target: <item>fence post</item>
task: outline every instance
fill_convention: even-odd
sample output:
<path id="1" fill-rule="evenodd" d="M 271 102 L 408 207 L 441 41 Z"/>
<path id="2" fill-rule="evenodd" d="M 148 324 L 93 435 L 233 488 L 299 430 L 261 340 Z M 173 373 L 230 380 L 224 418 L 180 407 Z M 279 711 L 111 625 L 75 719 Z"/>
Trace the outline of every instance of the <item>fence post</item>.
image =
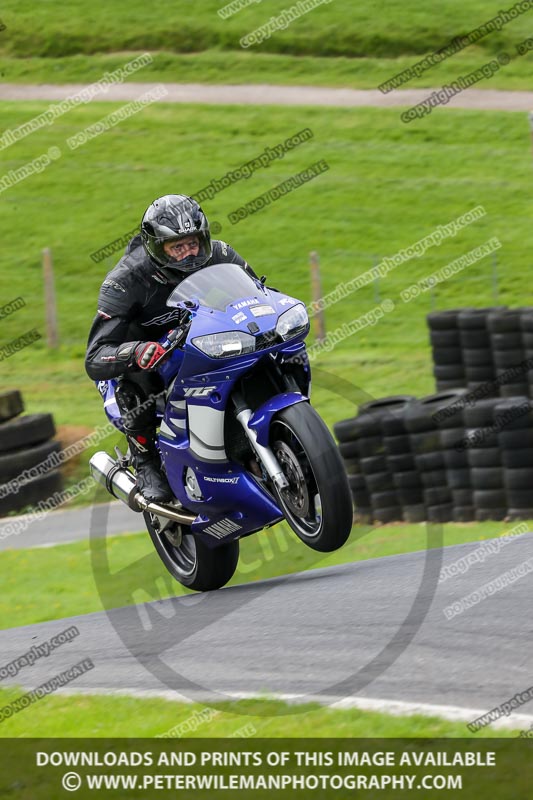
<path id="1" fill-rule="evenodd" d="M 317 251 L 311 251 L 310 256 L 311 286 L 312 290 L 312 298 L 313 302 L 317 302 L 322 299 L 322 292 L 319 257 Z M 315 338 L 317 342 L 322 342 L 326 339 L 325 332 L 325 324 L 324 309 L 319 309 L 313 317 L 314 322 Z"/>
<path id="2" fill-rule="evenodd" d="M 47 344 L 48 348 L 52 349 L 57 347 L 58 343 L 57 317 L 52 253 L 50 248 L 44 248 L 42 251 L 42 259 L 46 313 L 46 322 Z"/>

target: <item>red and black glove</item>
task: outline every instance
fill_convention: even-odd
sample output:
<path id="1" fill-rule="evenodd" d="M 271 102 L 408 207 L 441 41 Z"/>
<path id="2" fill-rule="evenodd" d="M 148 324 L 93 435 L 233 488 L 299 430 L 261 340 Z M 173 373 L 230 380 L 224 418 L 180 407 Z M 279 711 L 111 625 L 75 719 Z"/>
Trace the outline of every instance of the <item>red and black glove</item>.
<path id="1" fill-rule="evenodd" d="M 157 362 L 158 362 L 167 351 L 157 342 L 141 342 L 136 347 L 134 351 L 134 361 L 137 366 L 144 370 L 152 369 Z"/>

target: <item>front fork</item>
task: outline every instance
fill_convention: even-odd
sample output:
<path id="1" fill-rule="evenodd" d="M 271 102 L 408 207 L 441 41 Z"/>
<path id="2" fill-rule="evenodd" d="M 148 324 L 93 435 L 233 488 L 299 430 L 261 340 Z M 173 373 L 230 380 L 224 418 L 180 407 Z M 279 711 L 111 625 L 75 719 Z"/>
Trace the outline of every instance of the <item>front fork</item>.
<path id="1" fill-rule="evenodd" d="M 258 437 L 256 431 L 250 428 L 248 423 L 252 415 L 252 410 L 246 406 L 242 395 L 235 393 L 234 400 L 236 408 L 236 418 L 242 426 L 252 448 L 255 452 L 259 460 L 276 487 L 280 491 L 287 488 L 289 484 L 284 474 L 278 461 L 270 447 L 260 444 L 257 439 Z"/>

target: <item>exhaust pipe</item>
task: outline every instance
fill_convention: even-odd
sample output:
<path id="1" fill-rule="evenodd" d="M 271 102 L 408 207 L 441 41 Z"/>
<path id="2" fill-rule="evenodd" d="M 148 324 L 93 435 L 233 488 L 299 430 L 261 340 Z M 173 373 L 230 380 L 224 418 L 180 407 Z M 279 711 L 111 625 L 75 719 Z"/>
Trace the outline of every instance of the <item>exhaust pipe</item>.
<path id="1" fill-rule="evenodd" d="M 139 491 L 134 476 L 127 470 L 121 467 L 119 463 L 104 451 L 99 451 L 91 457 L 89 462 L 91 474 L 95 481 L 102 485 L 111 495 L 125 503 L 129 508 L 136 512 L 148 511 L 176 522 L 189 525 L 196 519 L 196 515 L 190 512 L 163 505 L 146 500 Z"/>

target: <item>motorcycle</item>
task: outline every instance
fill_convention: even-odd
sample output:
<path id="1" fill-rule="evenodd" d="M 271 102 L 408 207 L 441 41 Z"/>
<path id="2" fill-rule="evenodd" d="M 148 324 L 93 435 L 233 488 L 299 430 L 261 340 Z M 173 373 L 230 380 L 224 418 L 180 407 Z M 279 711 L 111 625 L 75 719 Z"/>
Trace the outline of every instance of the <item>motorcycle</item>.
<path id="1" fill-rule="evenodd" d="M 222 588 L 234 574 L 239 559 L 239 540 L 285 520 L 302 542 L 319 552 L 331 552 L 343 546 L 350 533 L 353 513 L 351 495 L 343 463 L 330 432 L 309 401 L 311 378 L 304 340 L 309 331 L 309 320 L 304 303 L 265 285 L 265 279 L 254 279 L 236 264 L 217 264 L 193 273 L 177 286 L 166 302 L 178 317 L 188 317 L 188 324 L 170 332 L 161 342 L 166 352 L 156 367 L 166 387 L 157 411 L 160 418 L 158 449 L 175 500 L 166 505 L 147 501 L 138 490 L 128 457 L 118 450 L 116 459 L 101 450 L 90 459 L 91 475 L 113 495 L 144 515 L 147 530 L 163 563 L 176 580 L 191 590 L 206 591 Z M 120 413 L 114 399 L 115 380 L 109 380 L 103 390 L 107 417 L 121 430 Z"/>

